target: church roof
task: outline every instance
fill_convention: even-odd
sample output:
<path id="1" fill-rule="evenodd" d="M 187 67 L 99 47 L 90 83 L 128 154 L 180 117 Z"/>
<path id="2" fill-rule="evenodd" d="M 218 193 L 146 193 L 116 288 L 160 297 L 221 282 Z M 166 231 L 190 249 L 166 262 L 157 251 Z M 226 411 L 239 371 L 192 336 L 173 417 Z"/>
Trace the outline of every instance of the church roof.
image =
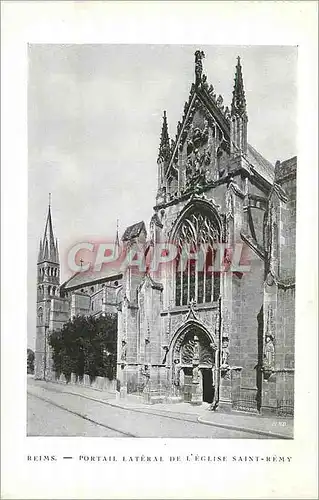
<path id="1" fill-rule="evenodd" d="M 249 162 L 258 174 L 271 184 L 273 184 L 274 180 L 275 172 L 275 167 L 267 160 L 253 147 L 249 144 L 247 144 L 247 158 Z"/>
<path id="2" fill-rule="evenodd" d="M 124 241 L 127 241 L 133 238 L 135 238 L 139 236 L 143 229 L 146 232 L 145 224 L 144 221 L 141 221 L 139 222 L 127 227 L 122 237 L 123 242 Z"/>
<path id="3" fill-rule="evenodd" d="M 54 263 L 59 264 L 59 257 L 57 240 L 54 238 L 51 213 L 51 207 L 49 203 L 48 211 L 44 233 L 43 239 L 40 240 L 40 244 L 38 258 L 38 263 L 45 261 L 48 261 Z"/>
<path id="4" fill-rule="evenodd" d="M 91 270 L 83 272 L 77 272 L 70 278 L 61 285 L 61 289 L 68 290 L 74 289 L 86 286 L 93 284 L 106 282 L 111 281 L 122 278 L 122 273 L 117 269 L 112 269 L 107 267 L 98 272 Z"/>

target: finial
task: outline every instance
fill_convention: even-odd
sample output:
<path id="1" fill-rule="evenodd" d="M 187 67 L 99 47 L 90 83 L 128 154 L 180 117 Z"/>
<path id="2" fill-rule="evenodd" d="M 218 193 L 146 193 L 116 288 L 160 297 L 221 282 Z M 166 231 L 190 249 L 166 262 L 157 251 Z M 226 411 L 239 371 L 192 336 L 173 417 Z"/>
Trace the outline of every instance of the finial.
<path id="1" fill-rule="evenodd" d="M 51 207 L 51 193 L 49 193 L 49 207 Z"/>
<path id="2" fill-rule="evenodd" d="M 116 233 L 115 242 L 114 251 L 116 256 L 120 255 L 118 254 L 120 245 L 119 238 L 119 220 L 117 217 L 116 226 Z"/>
<path id="3" fill-rule="evenodd" d="M 196 50 L 195 55 L 195 85 L 197 86 L 201 83 L 202 77 L 203 68 L 202 59 L 206 57 L 205 56 L 204 52 L 200 50 Z"/>

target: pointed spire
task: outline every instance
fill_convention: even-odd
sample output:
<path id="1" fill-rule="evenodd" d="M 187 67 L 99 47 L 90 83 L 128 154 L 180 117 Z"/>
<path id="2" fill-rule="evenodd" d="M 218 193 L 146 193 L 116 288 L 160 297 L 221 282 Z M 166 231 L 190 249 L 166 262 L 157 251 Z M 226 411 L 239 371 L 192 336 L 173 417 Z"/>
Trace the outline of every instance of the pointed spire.
<path id="1" fill-rule="evenodd" d="M 42 246 L 42 242 L 40 238 L 39 250 L 38 255 L 38 262 L 40 262 L 42 258 L 42 250 L 43 252 Z"/>
<path id="2" fill-rule="evenodd" d="M 55 243 L 56 257 L 56 261 L 59 262 L 59 254 L 58 245 L 58 241 L 56 238 Z"/>
<path id="3" fill-rule="evenodd" d="M 114 247 L 114 254 L 117 256 L 119 256 L 119 250 L 120 246 L 119 237 L 119 219 L 117 219 L 116 234 L 115 242 Z"/>
<path id="4" fill-rule="evenodd" d="M 49 193 L 49 200 L 48 211 L 44 233 L 43 239 L 40 243 L 40 249 L 38 257 L 38 262 L 42 261 L 47 260 L 54 263 L 59 263 L 59 259 L 57 247 L 57 242 L 54 237 L 53 231 L 51 211 L 51 193 Z"/>
<path id="5" fill-rule="evenodd" d="M 168 127 L 167 120 L 166 111 L 164 111 L 163 120 L 163 122 L 161 134 L 159 152 L 158 159 L 168 160 L 169 159 L 170 147 L 170 141 L 168 131 Z"/>
<path id="6" fill-rule="evenodd" d="M 234 115 L 241 116 L 246 113 L 246 103 L 244 87 L 240 58 L 238 55 L 237 60 L 236 70 L 235 74 L 233 95 L 231 107 L 231 114 Z"/>

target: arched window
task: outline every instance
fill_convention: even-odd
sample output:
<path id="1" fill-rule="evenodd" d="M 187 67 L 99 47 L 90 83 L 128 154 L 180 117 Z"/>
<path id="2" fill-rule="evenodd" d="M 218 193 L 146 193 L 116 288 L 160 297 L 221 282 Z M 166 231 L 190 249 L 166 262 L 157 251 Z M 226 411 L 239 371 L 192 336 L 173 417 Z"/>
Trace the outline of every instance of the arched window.
<path id="1" fill-rule="evenodd" d="M 192 299 L 199 303 L 206 303 L 217 301 L 220 293 L 220 271 L 212 268 L 213 267 L 217 249 L 216 245 L 220 240 L 219 229 L 211 213 L 203 211 L 194 211 L 184 218 L 178 230 L 175 241 L 178 248 L 178 256 L 176 261 L 175 286 L 175 301 L 176 305 L 187 305 Z M 191 259 L 192 252 L 196 252 L 197 258 Z"/>
<path id="2" fill-rule="evenodd" d="M 38 320 L 39 324 L 42 324 L 43 322 L 43 308 L 41 307 L 39 307 L 38 312 Z"/>
<path id="3" fill-rule="evenodd" d="M 51 286 L 48 286 L 48 295 L 51 295 Z"/>

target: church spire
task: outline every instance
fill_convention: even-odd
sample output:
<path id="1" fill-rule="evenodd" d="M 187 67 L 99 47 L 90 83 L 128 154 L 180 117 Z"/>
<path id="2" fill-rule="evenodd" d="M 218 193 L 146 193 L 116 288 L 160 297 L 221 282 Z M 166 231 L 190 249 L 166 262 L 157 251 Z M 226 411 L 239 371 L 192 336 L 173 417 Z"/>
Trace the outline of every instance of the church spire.
<path id="1" fill-rule="evenodd" d="M 168 131 L 168 127 L 167 120 L 166 111 L 164 111 L 162 128 L 160 142 L 159 152 L 158 159 L 168 160 L 170 149 L 170 141 Z"/>
<path id="2" fill-rule="evenodd" d="M 114 247 L 114 253 L 118 258 L 119 254 L 120 245 L 119 238 L 119 219 L 117 219 L 116 231 L 116 235 Z"/>
<path id="3" fill-rule="evenodd" d="M 44 261 L 48 261 L 59 264 L 59 257 L 58 253 L 57 242 L 54 237 L 52 222 L 51 209 L 51 193 L 49 193 L 49 200 L 48 211 L 44 233 L 43 239 L 40 242 L 40 247 L 38 257 L 38 263 Z"/>
<path id="4" fill-rule="evenodd" d="M 40 262 L 41 261 L 43 249 L 42 248 L 42 240 L 40 239 L 39 249 L 38 256 L 38 262 Z"/>
<path id="5" fill-rule="evenodd" d="M 232 102 L 231 107 L 231 114 L 234 115 L 241 116 L 246 113 L 246 103 L 244 87 L 240 57 L 237 57 L 237 62 L 235 75 L 235 79 Z"/>

